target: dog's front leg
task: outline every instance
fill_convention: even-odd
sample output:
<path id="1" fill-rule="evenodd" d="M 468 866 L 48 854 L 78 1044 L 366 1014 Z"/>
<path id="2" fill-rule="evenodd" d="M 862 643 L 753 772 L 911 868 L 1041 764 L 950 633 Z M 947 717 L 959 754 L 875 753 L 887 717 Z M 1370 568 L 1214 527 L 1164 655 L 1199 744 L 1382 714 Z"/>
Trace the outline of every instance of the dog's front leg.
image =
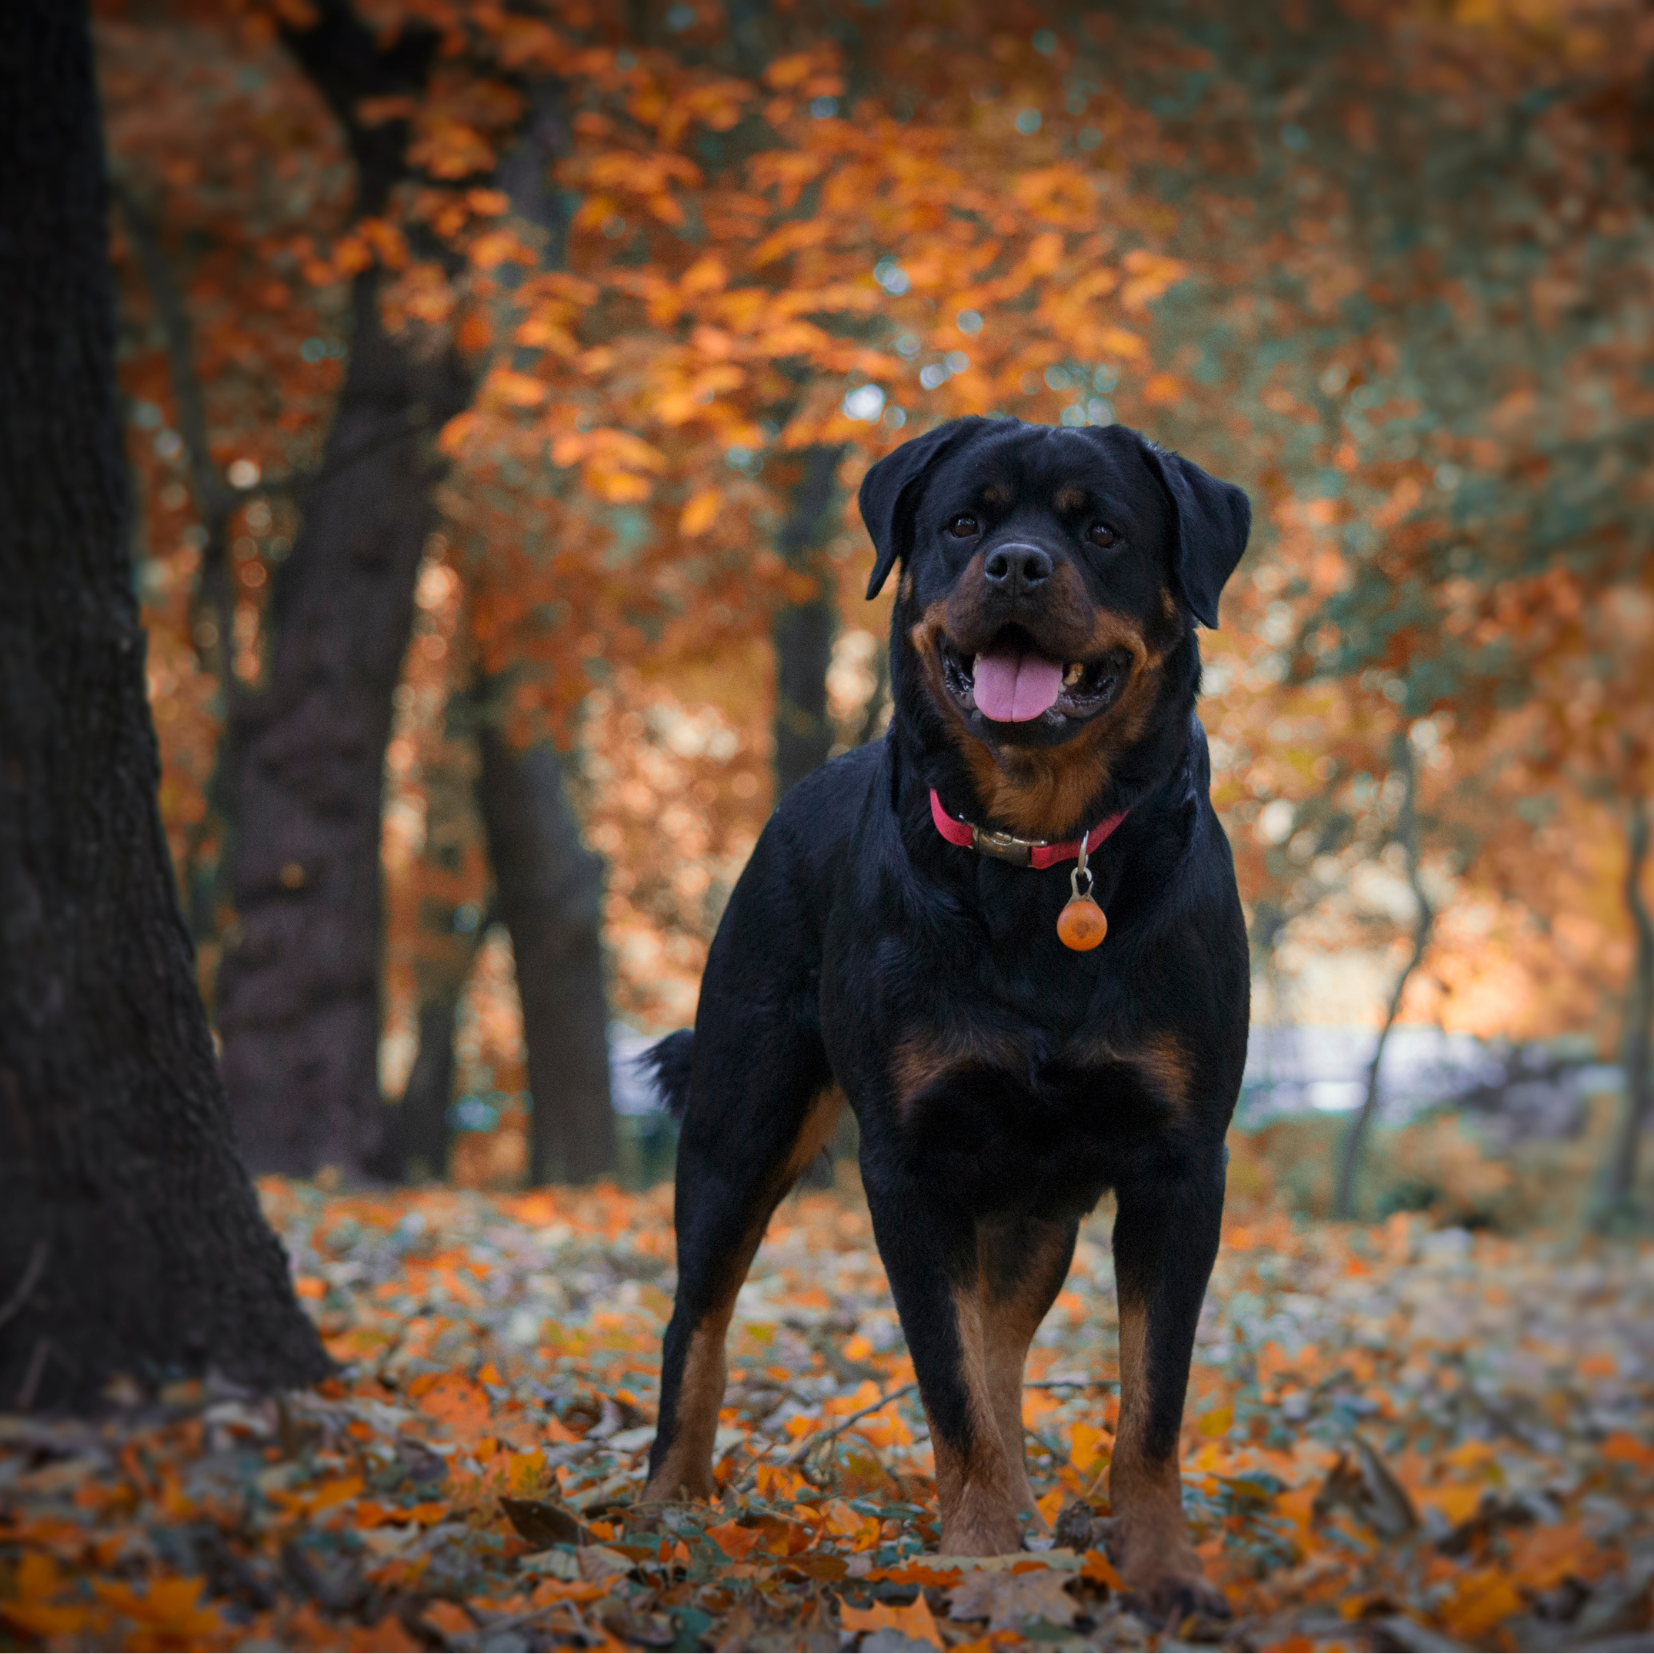
<path id="1" fill-rule="evenodd" d="M 1022 1548 L 1023 1529 L 1017 1506 L 1026 1484 L 1019 1464 L 1008 1453 L 996 1412 L 990 1344 L 992 1331 L 985 1316 L 976 1222 L 928 1187 L 902 1176 L 870 1176 L 864 1160 L 864 1176 L 877 1239 L 913 1361 L 931 1433 L 941 1520 L 940 1550 L 945 1554 L 983 1556 L 1013 1553 Z"/>
<path id="2" fill-rule="evenodd" d="M 1220 1236 L 1224 1181 L 1222 1145 L 1119 1185 L 1114 1247 L 1119 1300 L 1121 1404 L 1110 1481 L 1118 1566 L 1124 1579 L 1158 1613 L 1180 1617 L 1195 1610 L 1226 1616 L 1228 1609 L 1221 1592 L 1208 1582 L 1188 1536 L 1181 1501 L 1179 1439 L 1195 1331 Z"/>

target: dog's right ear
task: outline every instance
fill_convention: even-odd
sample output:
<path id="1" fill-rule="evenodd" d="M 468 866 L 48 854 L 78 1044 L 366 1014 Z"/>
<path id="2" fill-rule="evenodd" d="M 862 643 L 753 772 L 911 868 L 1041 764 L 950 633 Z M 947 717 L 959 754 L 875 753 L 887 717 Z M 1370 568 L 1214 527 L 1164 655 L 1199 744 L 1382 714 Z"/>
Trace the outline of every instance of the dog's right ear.
<path id="1" fill-rule="evenodd" d="M 861 485 L 858 502 L 862 518 L 875 547 L 876 559 L 866 594 L 869 601 L 878 595 L 897 560 L 904 560 L 912 549 L 911 511 L 925 479 L 936 463 L 990 421 L 974 416 L 953 420 L 905 443 L 870 468 Z"/>

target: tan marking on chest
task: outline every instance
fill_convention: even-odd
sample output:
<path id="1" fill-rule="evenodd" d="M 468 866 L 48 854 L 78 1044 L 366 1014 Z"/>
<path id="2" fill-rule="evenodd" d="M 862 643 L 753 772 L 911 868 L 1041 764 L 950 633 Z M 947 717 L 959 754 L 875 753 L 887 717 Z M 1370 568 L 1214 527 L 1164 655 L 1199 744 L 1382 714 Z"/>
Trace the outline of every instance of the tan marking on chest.
<path id="1" fill-rule="evenodd" d="M 1180 1113 L 1191 1105 L 1194 1092 L 1194 1064 L 1190 1053 L 1178 1037 L 1168 1032 L 1155 1032 L 1123 1045 L 1098 1038 L 1079 1041 L 1065 1053 L 1066 1059 L 1081 1068 L 1093 1065 L 1117 1064 L 1133 1068 L 1161 1100 Z"/>
<path id="2" fill-rule="evenodd" d="M 994 1030 L 972 1029 L 916 1033 L 898 1041 L 893 1051 L 890 1070 L 900 1111 L 906 1113 L 923 1093 L 949 1076 L 995 1068 L 1019 1071 L 1026 1067 L 1026 1051 L 1020 1038 Z"/>

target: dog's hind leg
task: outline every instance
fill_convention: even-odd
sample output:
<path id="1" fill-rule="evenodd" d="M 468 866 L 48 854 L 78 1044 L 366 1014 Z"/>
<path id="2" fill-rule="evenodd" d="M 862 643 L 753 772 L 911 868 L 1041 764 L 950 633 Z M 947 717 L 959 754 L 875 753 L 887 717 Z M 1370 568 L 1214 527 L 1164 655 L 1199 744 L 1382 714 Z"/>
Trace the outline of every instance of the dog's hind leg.
<path id="1" fill-rule="evenodd" d="M 689 1104 L 678 1149 L 675 1213 L 679 1279 L 673 1312 L 664 1340 L 658 1425 L 644 1497 L 650 1500 L 715 1497 L 713 1458 L 717 1423 L 726 1381 L 725 1338 L 737 1295 L 775 1207 L 832 1136 L 844 1098 L 831 1082 L 818 1035 L 704 1016 L 696 1035 Z"/>
<path id="2" fill-rule="evenodd" d="M 1078 1220 L 1050 1221 L 1025 1216 L 984 1222 L 979 1229 L 980 1289 L 986 1375 L 993 1407 L 1010 1468 L 1013 1500 L 1023 1526 L 1047 1527 L 1036 1505 L 1027 1473 L 1022 1401 L 1026 1356 L 1033 1337 L 1062 1287 L 1072 1263 Z"/>

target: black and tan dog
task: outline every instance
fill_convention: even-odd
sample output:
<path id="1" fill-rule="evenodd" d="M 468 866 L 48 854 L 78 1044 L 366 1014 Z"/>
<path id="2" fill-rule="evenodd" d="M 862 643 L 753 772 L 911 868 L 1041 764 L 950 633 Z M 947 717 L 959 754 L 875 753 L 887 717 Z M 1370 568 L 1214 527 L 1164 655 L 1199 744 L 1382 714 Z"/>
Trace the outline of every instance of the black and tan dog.
<path id="1" fill-rule="evenodd" d="M 648 1498 L 711 1497 L 714 1437 L 725 1381 L 724 1339 L 737 1294 L 774 1207 L 829 1138 L 845 1098 L 859 1119 L 863 1183 L 932 1432 L 944 1553 L 1009 1553 L 1039 1521 L 1024 1463 L 1021 1403 L 1025 1351 L 1069 1270 L 1079 1219 L 1111 1188 L 1120 1317 L 1120 1412 L 1110 1478 L 1117 1564 L 1128 1583 L 1161 1610 L 1223 1607 L 1185 1534 L 1177 1447 L 1193 1339 L 1220 1233 L 1227 1128 L 1242 1076 L 1250 973 L 1230 850 L 1210 802 L 1207 743 L 1194 709 L 1200 674 L 1195 621 L 1215 626 L 1219 593 L 1245 548 L 1251 514 L 1244 494 L 1121 427 L 1074 430 L 965 418 L 908 443 L 870 470 L 859 503 L 878 552 L 869 597 L 902 564 L 890 646 L 895 713 L 888 737 L 830 763 L 783 798 L 734 891 L 708 960 L 695 1028 L 656 1047 L 656 1066 L 683 1123 L 675 1193 L 679 1280 L 665 1354 Z"/>

